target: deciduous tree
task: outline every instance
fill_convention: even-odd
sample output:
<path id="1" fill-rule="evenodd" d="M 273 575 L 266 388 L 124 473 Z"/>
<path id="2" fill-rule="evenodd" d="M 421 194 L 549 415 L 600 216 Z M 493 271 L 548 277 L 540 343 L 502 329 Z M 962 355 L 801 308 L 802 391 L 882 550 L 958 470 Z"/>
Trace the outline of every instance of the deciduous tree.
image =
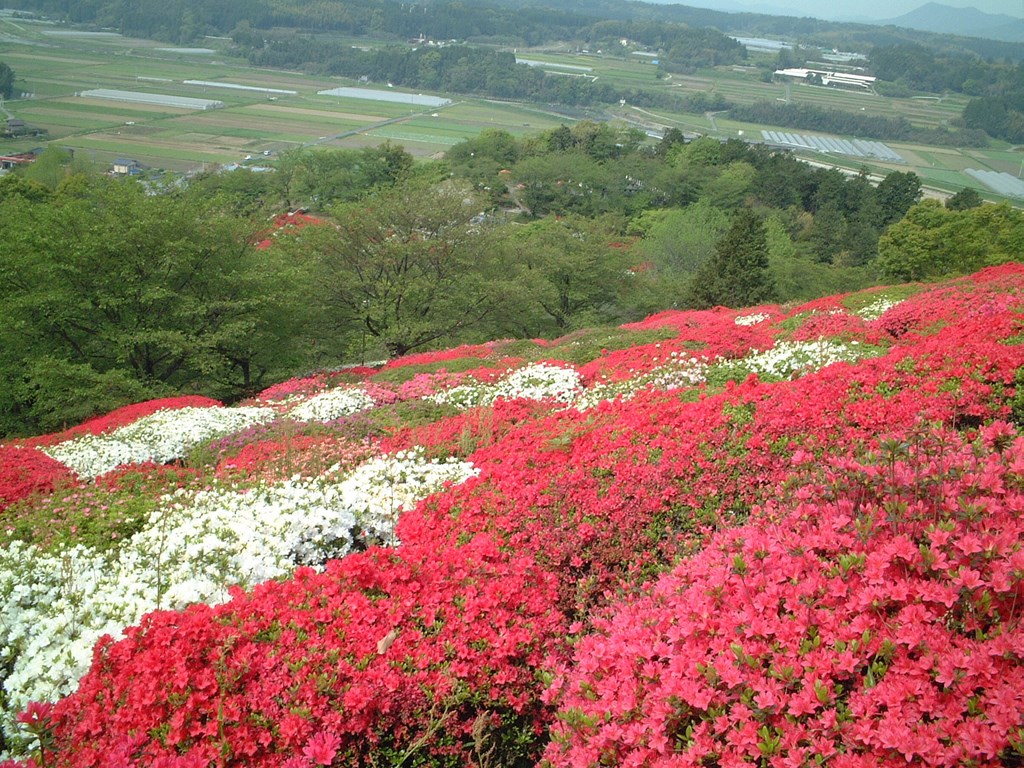
<path id="1" fill-rule="evenodd" d="M 984 202 L 979 192 L 972 188 L 966 187 L 946 200 L 945 205 L 949 210 L 965 210 L 981 206 Z"/>
<path id="2" fill-rule="evenodd" d="M 521 335 L 551 336 L 579 327 L 618 319 L 633 278 L 629 268 L 635 265 L 616 232 L 612 221 L 608 218 L 590 219 L 571 215 L 557 219 L 550 217 L 516 229 L 506 241 L 506 262 L 516 270 L 520 311 L 529 324 L 512 330 Z"/>
<path id="3" fill-rule="evenodd" d="M 881 218 L 880 225 L 884 227 L 902 218 L 912 206 L 921 199 L 922 191 L 920 178 L 914 172 L 892 172 L 881 181 L 876 189 L 876 195 L 881 211 Z"/>
<path id="4" fill-rule="evenodd" d="M 50 427 L 119 405 L 119 392 L 126 402 L 183 388 L 223 397 L 237 396 L 261 384 L 266 372 L 295 364 L 272 320 L 279 291 L 284 291 L 285 275 L 275 274 L 272 284 L 260 270 L 258 252 L 254 250 L 239 222 L 189 196 L 151 196 L 132 181 L 97 179 L 68 194 L 57 193 L 50 201 L 35 203 L 21 196 L 4 201 L 4 231 L 0 251 L 0 388 L 8 394 L 0 408 L 0 419 L 28 419 L 37 426 Z M 63 399 L 54 398 L 50 383 L 59 379 L 69 386 Z M 73 414 L 60 405 L 74 404 Z"/>
<path id="5" fill-rule="evenodd" d="M 424 180 L 414 180 L 380 192 L 363 201 L 333 208 L 334 225 L 306 228 L 295 246 L 298 258 L 315 258 L 322 288 L 321 297 L 333 327 L 350 338 L 350 348 L 365 341 L 381 346 L 392 356 L 482 330 L 501 305 L 506 292 L 500 263 L 486 246 L 486 223 L 480 215 L 480 206 L 467 186 L 457 183 L 432 184 Z"/>

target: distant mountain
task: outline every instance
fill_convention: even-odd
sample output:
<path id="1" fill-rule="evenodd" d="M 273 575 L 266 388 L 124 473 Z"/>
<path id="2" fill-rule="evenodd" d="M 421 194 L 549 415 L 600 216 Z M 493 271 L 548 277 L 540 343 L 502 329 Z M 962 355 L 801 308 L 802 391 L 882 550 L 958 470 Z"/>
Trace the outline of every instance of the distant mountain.
<path id="1" fill-rule="evenodd" d="M 896 18 L 876 23 L 946 34 L 952 34 L 1011 42 L 1024 42 L 1024 20 L 1006 15 L 989 14 L 973 8 L 956 8 L 933 2 L 929 2 L 913 11 Z"/>

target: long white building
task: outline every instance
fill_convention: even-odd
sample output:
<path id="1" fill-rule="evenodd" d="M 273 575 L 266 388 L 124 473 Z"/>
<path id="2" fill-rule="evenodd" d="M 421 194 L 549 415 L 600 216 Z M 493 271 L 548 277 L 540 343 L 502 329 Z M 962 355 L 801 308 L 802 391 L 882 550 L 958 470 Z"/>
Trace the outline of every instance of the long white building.
<path id="1" fill-rule="evenodd" d="M 777 76 L 806 80 L 813 75 L 820 77 L 822 85 L 831 85 L 850 86 L 869 90 L 877 79 L 872 76 L 858 75 L 821 69 L 799 68 L 778 69 L 773 73 Z"/>

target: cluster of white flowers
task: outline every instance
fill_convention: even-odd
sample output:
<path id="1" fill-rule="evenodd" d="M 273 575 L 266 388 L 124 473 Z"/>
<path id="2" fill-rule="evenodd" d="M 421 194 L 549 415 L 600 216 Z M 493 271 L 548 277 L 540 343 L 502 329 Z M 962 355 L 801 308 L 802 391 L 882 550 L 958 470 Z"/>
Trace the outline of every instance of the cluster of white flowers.
<path id="1" fill-rule="evenodd" d="M 550 399 L 568 404 L 574 402 L 582 390 L 582 383 L 579 373 L 573 368 L 557 366 L 542 362 L 518 368 L 490 386 L 481 383 L 462 385 L 430 395 L 425 398 L 434 402 L 464 408 L 490 404 L 500 398 L 541 400 Z"/>
<path id="2" fill-rule="evenodd" d="M 342 495 L 358 520 L 362 535 L 368 540 L 388 544 L 398 544 L 394 534 L 394 527 L 399 513 L 413 507 L 420 500 L 441 489 L 447 484 L 458 484 L 478 474 L 479 470 L 470 463 L 454 459 L 444 460 L 429 460 L 424 457 L 422 449 L 415 449 L 370 459 L 351 473 L 340 485 Z"/>
<path id="3" fill-rule="evenodd" d="M 685 358 L 677 353 L 673 352 L 669 362 L 656 368 L 646 377 L 651 387 L 664 390 L 671 390 L 695 386 L 705 381 L 708 368 L 708 363 L 693 357 Z"/>
<path id="4" fill-rule="evenodd" d="M 123 628 L 137 622 L 145 612 L 152 609 L 155 595 L 145 596 L 145 585 L 136 580 L 120 581 L 122 574 L 112 567 L 107 558 L 80 546 L 66 550 L 58 555 L 41 555 L 35 547 L 15 542 L 0 551 L 0 662 L 8 673 L 3 681 L 6 709 L 3 713 L 2 730 L 8 746 L 28 744 L 15 722 L 16 715 L 31 701 L 52 701 L 70 694 L 90 665 L 94 643 L 106 633 L 118 637 Z"/>
<path id="5" fill-rule="evenodd" d="M 357 388 L 336 388 L 321 393 L 307 400 L 289 411 L 288 415 L 292 418 L 304 422 L 315 421 L 325 423 L 364 410 L 371 408 L 375 405 L 374 401 L 364 390 Z"/>
<path id="6" fill-rule="evenodd" d="M 275 412 L 270 408 L 242 407 L 237 408 L 201 407 L 188 407 L 179 409 L 157 411 L 130 424 L 100 435 L 85 435 L 42 449 L 46 454 L 68 466 L 81 478 L 91 480 L 122 465 L 149 461 L 163 463 L 182 458 L 194 447 L 212 438 L 272 420 Z"/>
<path id="7" fill-rule="evenodd" d="M 543 363 L 538 363 L 518 368 L 499 381 L 493 390 L 493 399 L 504 398 L 508 399 L 519 398 L 535 400 L 552 399 L 565 403 L 571 403 L 582 389 L 581 377 L 575 369 Z"/>
<path id="8" fill-rule="evenodd" d="M 749 315 L 737 316 L 734 320 L 735 325 L 742 326 L 750 326 L 755 325 L 769 319 L 770 315 L 766 313 L 753 313 Z"/>
<path id="9" fill-rule="evenodd" d="M 491 393 L 492 388 L 482 383 L 464 384 L 427 395 L 423 399 L 442 405 L 448 405 L 462 409 L 466 409 L 492 402 Z"/>
<path id="10" fill-rule="evenodd" d="M 249 587 L 263 581 L 288 575 L 299 564 L 318 566 L 350 551 L 356 539 L 369 543 L 395 543 L 394 526 L 399 514 L 446 484 L 460 483 L 478 472 L 469 462 L 427 460 L 419 450 L 370 460 L 335 483 L 299 478 L 242 490 L 221 486 L 196 492 L 179 491 L 164 498 L 143 529 L 114 554 L 101 555 L 79 546 L 51 556 L 17 543 L 0 552 L 0 663 L 10 671 L 3 683 L 8 709 L 3 714 L 3 731 L 13 739 L 15 714 L 31 700 L 51 700 L 69 694 L 89 666 L 93 644 L 105 633 L 118 638 L 123 628 L 137 623 L 144 614 L 158 608 L 178 609 L 195 602 L 217 603 L 228 599 L 230 585 Z"/>
<path id="11" fill-rule="evenodd" d="M 148 570 L 160 607 L 178 609 L 195 602 L 217 603 L 227 599 L 229 585 L 249 586 L 287 574 L 298 564 L 319 564 L 332 557 L 340 557 L 350 550 L 357 521 L 338 485 L 326 485 L 315 479 L 299 477 L 271 484 L 264 483 L 242 491 L 229 487 L 219 487 L 192 493 L 177 493 L 166 498 L 160 508 L 152 514 L 145 529 L 134 536 L 122 552 L 120 566 L 126 575 Z"/>
<path id="12" fill-rule="evenodd" d="M 873 302 L 856 312 L 857 315 L 866 320 L 875 320 L 881 317 L 885 312 L 901 303 L 903 300 L 891 299 L 881 296 Z"/>
<path id="13" fill-rule="evenodd" d="M 575 407 L 580 410 L 586 410 L 595 406 L 602 402 L 620 398 L 626 401 L 644 389 L 655 389 L 666 391 L 697 386 L 705 381 L 709 364 L 694 357 L 685 357 L 677 352 L 672 352 L 667 362 L 646 373 L 637 374 L 626 380 L 612 383 L 598 384 L 582 392 L 575 402 Z"/>
<path id="14" fill-rule="evenodd" d="M 879 355 L 885 350 L 873 346 L 861 344 L 856 341 L 845 342 L 828 339 L 821 339 L 814 341 L 780 341 L 771 349 L 751 353 L 741 360 L 725 363 L 725 365 L 761 375 L 785 379 L 800 374 L 816 370 L 837 362 L 858 360 Z"/>

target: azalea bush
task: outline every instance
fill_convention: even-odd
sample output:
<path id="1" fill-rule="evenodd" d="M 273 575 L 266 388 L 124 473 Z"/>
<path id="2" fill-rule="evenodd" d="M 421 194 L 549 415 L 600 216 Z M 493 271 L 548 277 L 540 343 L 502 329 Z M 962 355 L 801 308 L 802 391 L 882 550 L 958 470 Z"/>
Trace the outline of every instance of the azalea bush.
<path id="1" fill-rule="evenodd" d="M 234 455 L 223 459 L 217 464 L 216 475 L 223 477 L 233 477 L 249 479 L 281 480 L 298 475 L 310 477 L 321 475 L 330 469 L 335 471 L 339 468 L 352 469 L 369 457 L 373 449 L 365 442 L 350 441 L 341 436 L 300 434 L 286 437 L 280 440 L 264 440 L 247 444 Z"/>
<path id="2" fill-rule="evenodd" d="M 298 565 L 322 566 L 329 560 L 378 542 L 395 542 L 394 525 L 400 511 L 447 484 L 463 481 L 476 471 L 467 462 L 428 460 L 415 450 L 365 461 L 352 471 L 339 466 L 317 478 L 299 478 L 240 487 L 220 483 L 199 489 L 185 485 L 139 506 L 128 506 L 115 478 L 107 481 L 108 491 L 97 488 L 63 496 L 50 514 L 65 512 L 63 519 L 90 526 L 92 511 L 105 525 L 93 526 L 112 537 L 91 546 L 44 539 L 47 548 L 12 540 L 0 553 L 0 647 L 7 672 L 3 681 L 3 700 L 15 712 L 32 700 L 52 700 L 71 692 L 88 665 L 92 646 L 102 635 L 116 635 L 155 608 L 224 602 L 234 586 L 248 587 L 290 574 Z M 122 538 L 126 527 L 136 528 L 130 538 Z M 77 508 L 77 517 L 66 513 Z"/>
<path id="3" fill-rule="evenodd" d="M 375 401 L 366 392 L 358 388 L 335 388 L 318 394 L 300 403 L 290 410 L 288 414 L 291 418 L 300 421 L 309 421 L 328 422 L 347 415 L 373 407 Z"/>
<path id="4" fill-rule="evenodd" d="M 0 446 L 0 511 L 4 510 L 16 502 L 34 493 L 47 493 L 53 491 L 55 487 L 64 484 L 73 484 L 74 478 L 69 467 L 34 447 L 18 445 Z"/>
<path id="5" fill-rule="evenodd" d="M 160 410 L 103 434 L 88 433 L 44 448 L 45 453 L 71 468 L 76 475 L 84 479 L 92 479 L 122 466 L 149 461 L 166 462 L 184 457 L 192 447 L 219 435 L 272 419 L 275 413 L 269 408 L 236 408 L 187 407 L 171 410 Z"/>
<path id="6" fill-rule="evenodd" d="M 822 472 L 807 453 L 794 457 L 801 468 L 787 483 L 785 493 L 746 524 L 714 535 L 702 550 L 653 583 L 641 597 L 616 606 L 582 639 L 550 694 L 561 706 L 547 758 L 553 766 L 705 764 L 807 765 L 819 760 L 836 766 L 1004 765 L 1024 758 L 1024 518 L 1024 439 L 1010 425 L 995 423 L 969 444 L 947 430 L 891 437 L 864 458 L 850 456 Z"/>
<path id="7" fill-rule="evenodd" d="M 97 416 L 78 425 L 61 431 L 25 440 L 25 444 L 38 446 L 56 444 L 81 435 L 97 435 L 109 432 L 121 427 L 130 425 L 142 418 L 163 411 L 177 410 L 184 408 L 210 408 L 222 405 L 219 401 L 204 396 L 180 396 L 150 400 L 122 407 L 103 415 Z"/>
<path id="8" fill-rule="evenodd" d="M 149 766 L 184 755 L 200 764 L 305 768 L 316 765 L 361 765 L 369 761 L 456 766 L 485 763 L 508 765 L 536 759 L 539 737 L 551 716 L 541 698 L 537 670 L 559 655 L 564 620 L 552 607 L 553 580 L 524 558 L 507 559 L 485 538 L 445 550 L 411 546 L 398 551 L 376 550 L 329 563 L 323 574 L 305 568 L 285 583 L 269 582 L 218 607 L 196 606 L 181 613 L 153 612 L 121 642 L 103 641 L 96 647 L 93 666 L 75 694 L 59 702 L 54 713 L 53 766 L 105 766 L 117 754 L 125 766 Z"/>
<path id="9" fill-rule="evenodd" d="M 1011 765 L 1022 760 L 1021 518 L 1024 463 L 1024 268 L 1010 264 L 946 283 L 826 297 L 799 306 L 664 312 L 620 329 L 579 332 L 554 341 L 494 342 L 293 378 L 234 408 L 184 402 L 125 410 L 91 426 L 0 447 L 25 467 L 6 510 L 0 559 L 0 665 L 5 754 L 51 766 L 277 766 L 722 765 Z"/>
<path id="10" fill-rule="evenodd" d="M 0 542 L 4 544 L 15 541 L 37 545 L 41 551 L 54 552 L 65 546 L 83 545 L 94 550 L 115 549 L 142 529 L 149 517 L 160 505 L 163 496 L 183 488 L 199 489 L 205 484 L 197 471 L 182 467 L 143 463 L 109 473 L 94 483 L 63 486 L 56 492 L 29 497 L 6 509 L 0 529 Z"/>
<path id="11" fill-rule="evenodd" d="M 453 405 L 462 408 L 490 404 L 499 399 L 551 400 L 566 403 L 572 402 L 581 392 L 582 384 L 578 372 L 572 367 L 542 362 L 517 368 L 490 385 L 480 382 L 464 384 L 426 396 L 431 402 Z"/>

